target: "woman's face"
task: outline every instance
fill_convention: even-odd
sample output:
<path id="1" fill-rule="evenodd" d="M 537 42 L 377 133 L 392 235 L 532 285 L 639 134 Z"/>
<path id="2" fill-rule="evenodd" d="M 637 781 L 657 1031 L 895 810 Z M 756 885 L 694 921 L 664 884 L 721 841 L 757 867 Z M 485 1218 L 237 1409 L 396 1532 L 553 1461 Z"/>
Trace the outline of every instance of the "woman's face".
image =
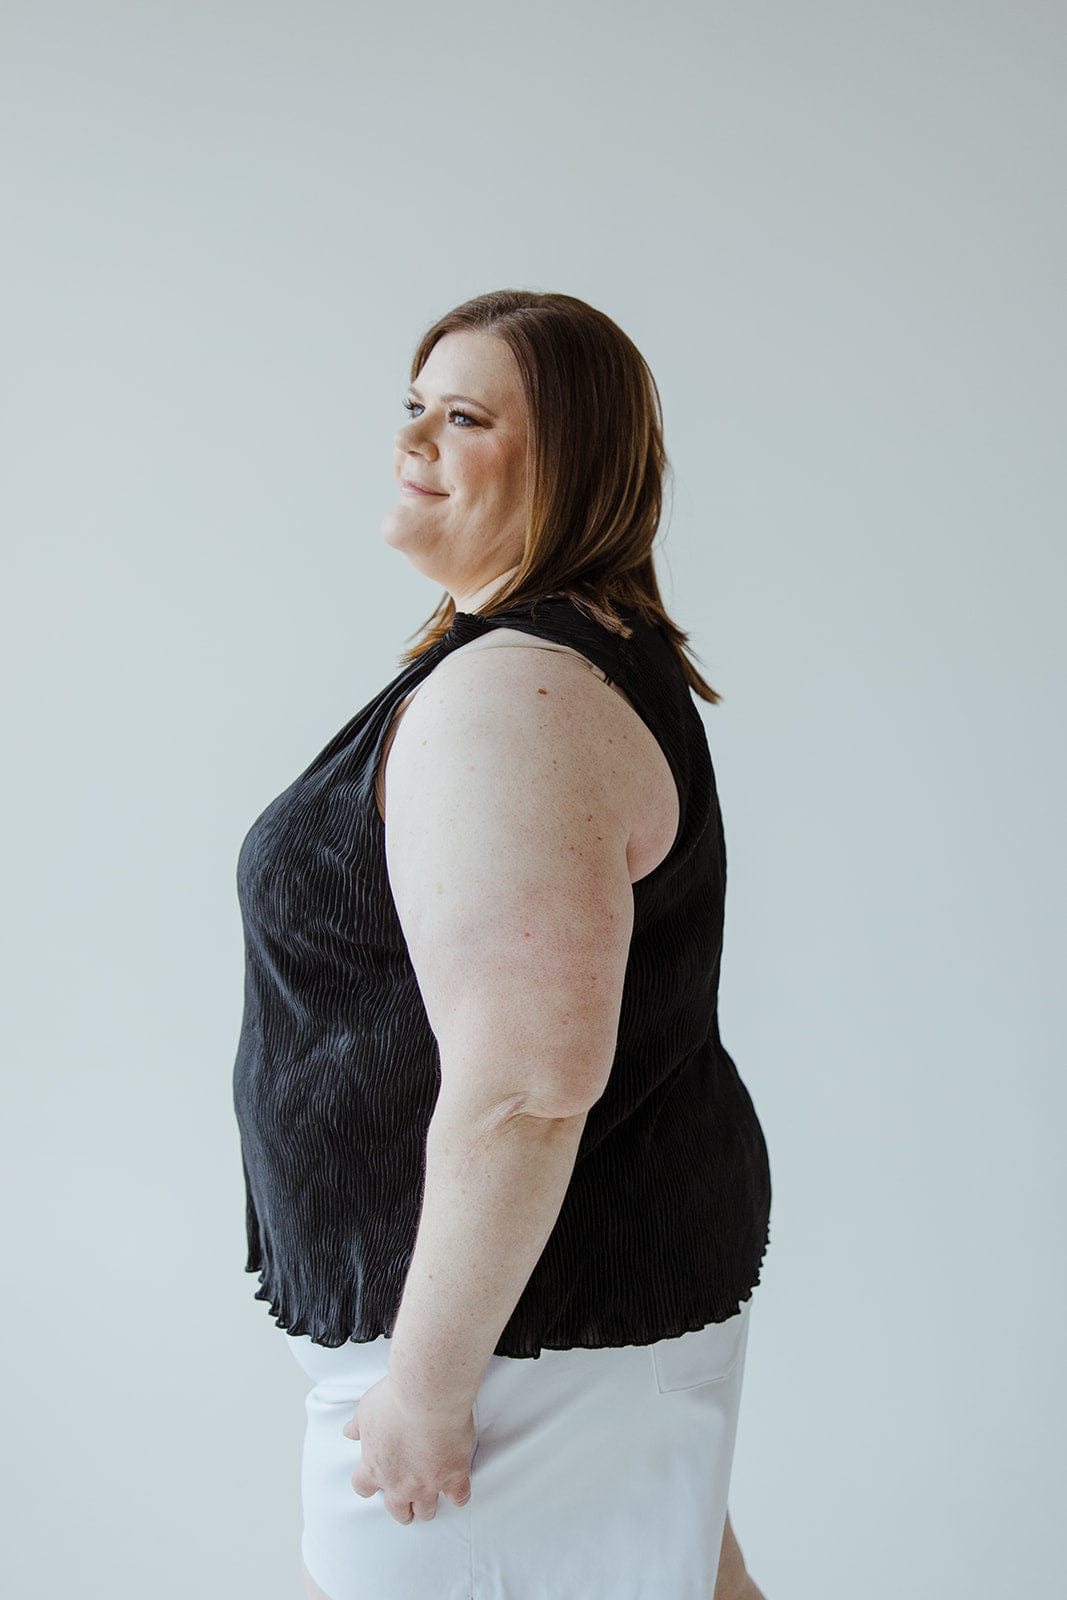
<path id="1" fill-rule="evenodd" d="M 466 330 L 447 333 L 437 342 L 407 394 L 410 419 L 398 429 L 394 442 L 394 465 L 399 497 L 384 517 L 381 531 L 386 543 L 403 552 L 415 567 L 450 591 L 457 610 L 465 610 L 519 564 L 524 549 L 527 511 L 526 460 L 528 413 L 518 368 L 508 344 L 487 333 Z M 421 493 L 404 480 L 435 492 Z"/>

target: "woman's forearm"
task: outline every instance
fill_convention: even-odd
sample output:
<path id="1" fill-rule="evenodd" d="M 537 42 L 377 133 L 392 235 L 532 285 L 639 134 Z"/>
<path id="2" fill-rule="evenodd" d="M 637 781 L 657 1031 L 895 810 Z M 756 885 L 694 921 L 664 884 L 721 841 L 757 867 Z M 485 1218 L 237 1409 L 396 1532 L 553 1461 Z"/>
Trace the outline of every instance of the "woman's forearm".
<path id="1" fill-rule="evenodd" d="M 470 1410 L 494 1347 L 543 1250 L 558 1217 L 571 1176 L 588 1111 L 555 1119 L 526 1113 L 509 1104 L 493 1110 L 473 1103 L 459 1090 L 442 1087 L 427 1134 L 425 1184 L 419 1229 L 391 1339 L 389 1376 L 400 1397 L 444 1413 Z"/>

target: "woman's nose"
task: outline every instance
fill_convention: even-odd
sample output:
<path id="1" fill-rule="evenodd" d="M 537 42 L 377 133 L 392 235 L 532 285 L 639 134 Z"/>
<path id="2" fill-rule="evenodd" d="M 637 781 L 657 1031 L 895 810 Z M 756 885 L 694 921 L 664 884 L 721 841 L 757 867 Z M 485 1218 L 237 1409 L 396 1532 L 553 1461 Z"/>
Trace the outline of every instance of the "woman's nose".
<path id="1" fill-rule="evenodd" d="M 425 456 L 432 459 L 436 452 L 436 447 L 429 436 L 419 432 L 417 421 L 401 426 L 394 437 L 394 446 L 401 455 L 411 453 Z"/>

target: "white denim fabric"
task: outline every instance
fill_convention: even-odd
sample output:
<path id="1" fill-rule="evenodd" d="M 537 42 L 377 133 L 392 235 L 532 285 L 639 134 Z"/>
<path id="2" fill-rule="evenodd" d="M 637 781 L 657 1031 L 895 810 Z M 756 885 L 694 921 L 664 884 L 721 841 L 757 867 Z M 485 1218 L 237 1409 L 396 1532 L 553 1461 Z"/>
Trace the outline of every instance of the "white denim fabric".
<path id="1" fill-rule="evenodd" d="M 747 1344 L 751 1298 L 728 1320 L 652 1344 L 613 1348 L 544 1350 L 537 1359 L 491 1356 L 473 1408 L 476 1439 L 471 1461 L 471 1499 L 461 1508 L 441 1494 L 434 1519 L 400 1524 L 387 1512 L 381 1492 L 364 1499 L 350 1485 L 362 1445 L 341 1433 L 363 1393 L 386 1374 L 390 1345 L 388 1337 L 333 1349 L 287 1335 L 293 1355 L 311 1380 L 302 1463 L 303 1561 L 330 1600 L 712 1600 L 725 1521 Z"/>

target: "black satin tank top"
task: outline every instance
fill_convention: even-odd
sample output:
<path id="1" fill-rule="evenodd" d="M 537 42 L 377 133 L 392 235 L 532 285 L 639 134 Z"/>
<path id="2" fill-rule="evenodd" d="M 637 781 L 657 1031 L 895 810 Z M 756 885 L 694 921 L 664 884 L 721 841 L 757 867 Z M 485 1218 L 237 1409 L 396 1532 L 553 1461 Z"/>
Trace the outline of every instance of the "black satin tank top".
<path id="1" fill-rule="evenodd" d="M 232 1083 L 246 1194 L 247 1260 L 278 1327 L 330 1347 L 391 1336 L 420 1216 L 426 1135 L 440 1084 L 439 1058 L 391 894 L 374 780 L 394 711 L 448 653 L 493 628 L 511 626 L 576 650 L 622 691 L 656 737 L 674 774 L 681 806 L 677 835 L 663 862 L 633 886 L 634 920 L 615 1055 L 607 1087 L 588 1115 L 562 1208 L 548 1241 L 494 1349 L 502 1357 L 538 1357 L 542 1349 L 643 1345 L 727 1319 L 752 1295 L 769 1241 L 771 1182 L 767 1148 L 753 1102 L 719 1035 L 718 996 L 726 874 L 722 821 L 705 729 L 673 648 L 659 629 L 627 609 L 632 638 L 612 633 L 565 596 L 552 594 L 488 617 L 459 612 L 446 636 L 404 669 L 352 718 L 253 823 L 238 852 L 237 888 L 245 939 L 244 1009 Z"/>

